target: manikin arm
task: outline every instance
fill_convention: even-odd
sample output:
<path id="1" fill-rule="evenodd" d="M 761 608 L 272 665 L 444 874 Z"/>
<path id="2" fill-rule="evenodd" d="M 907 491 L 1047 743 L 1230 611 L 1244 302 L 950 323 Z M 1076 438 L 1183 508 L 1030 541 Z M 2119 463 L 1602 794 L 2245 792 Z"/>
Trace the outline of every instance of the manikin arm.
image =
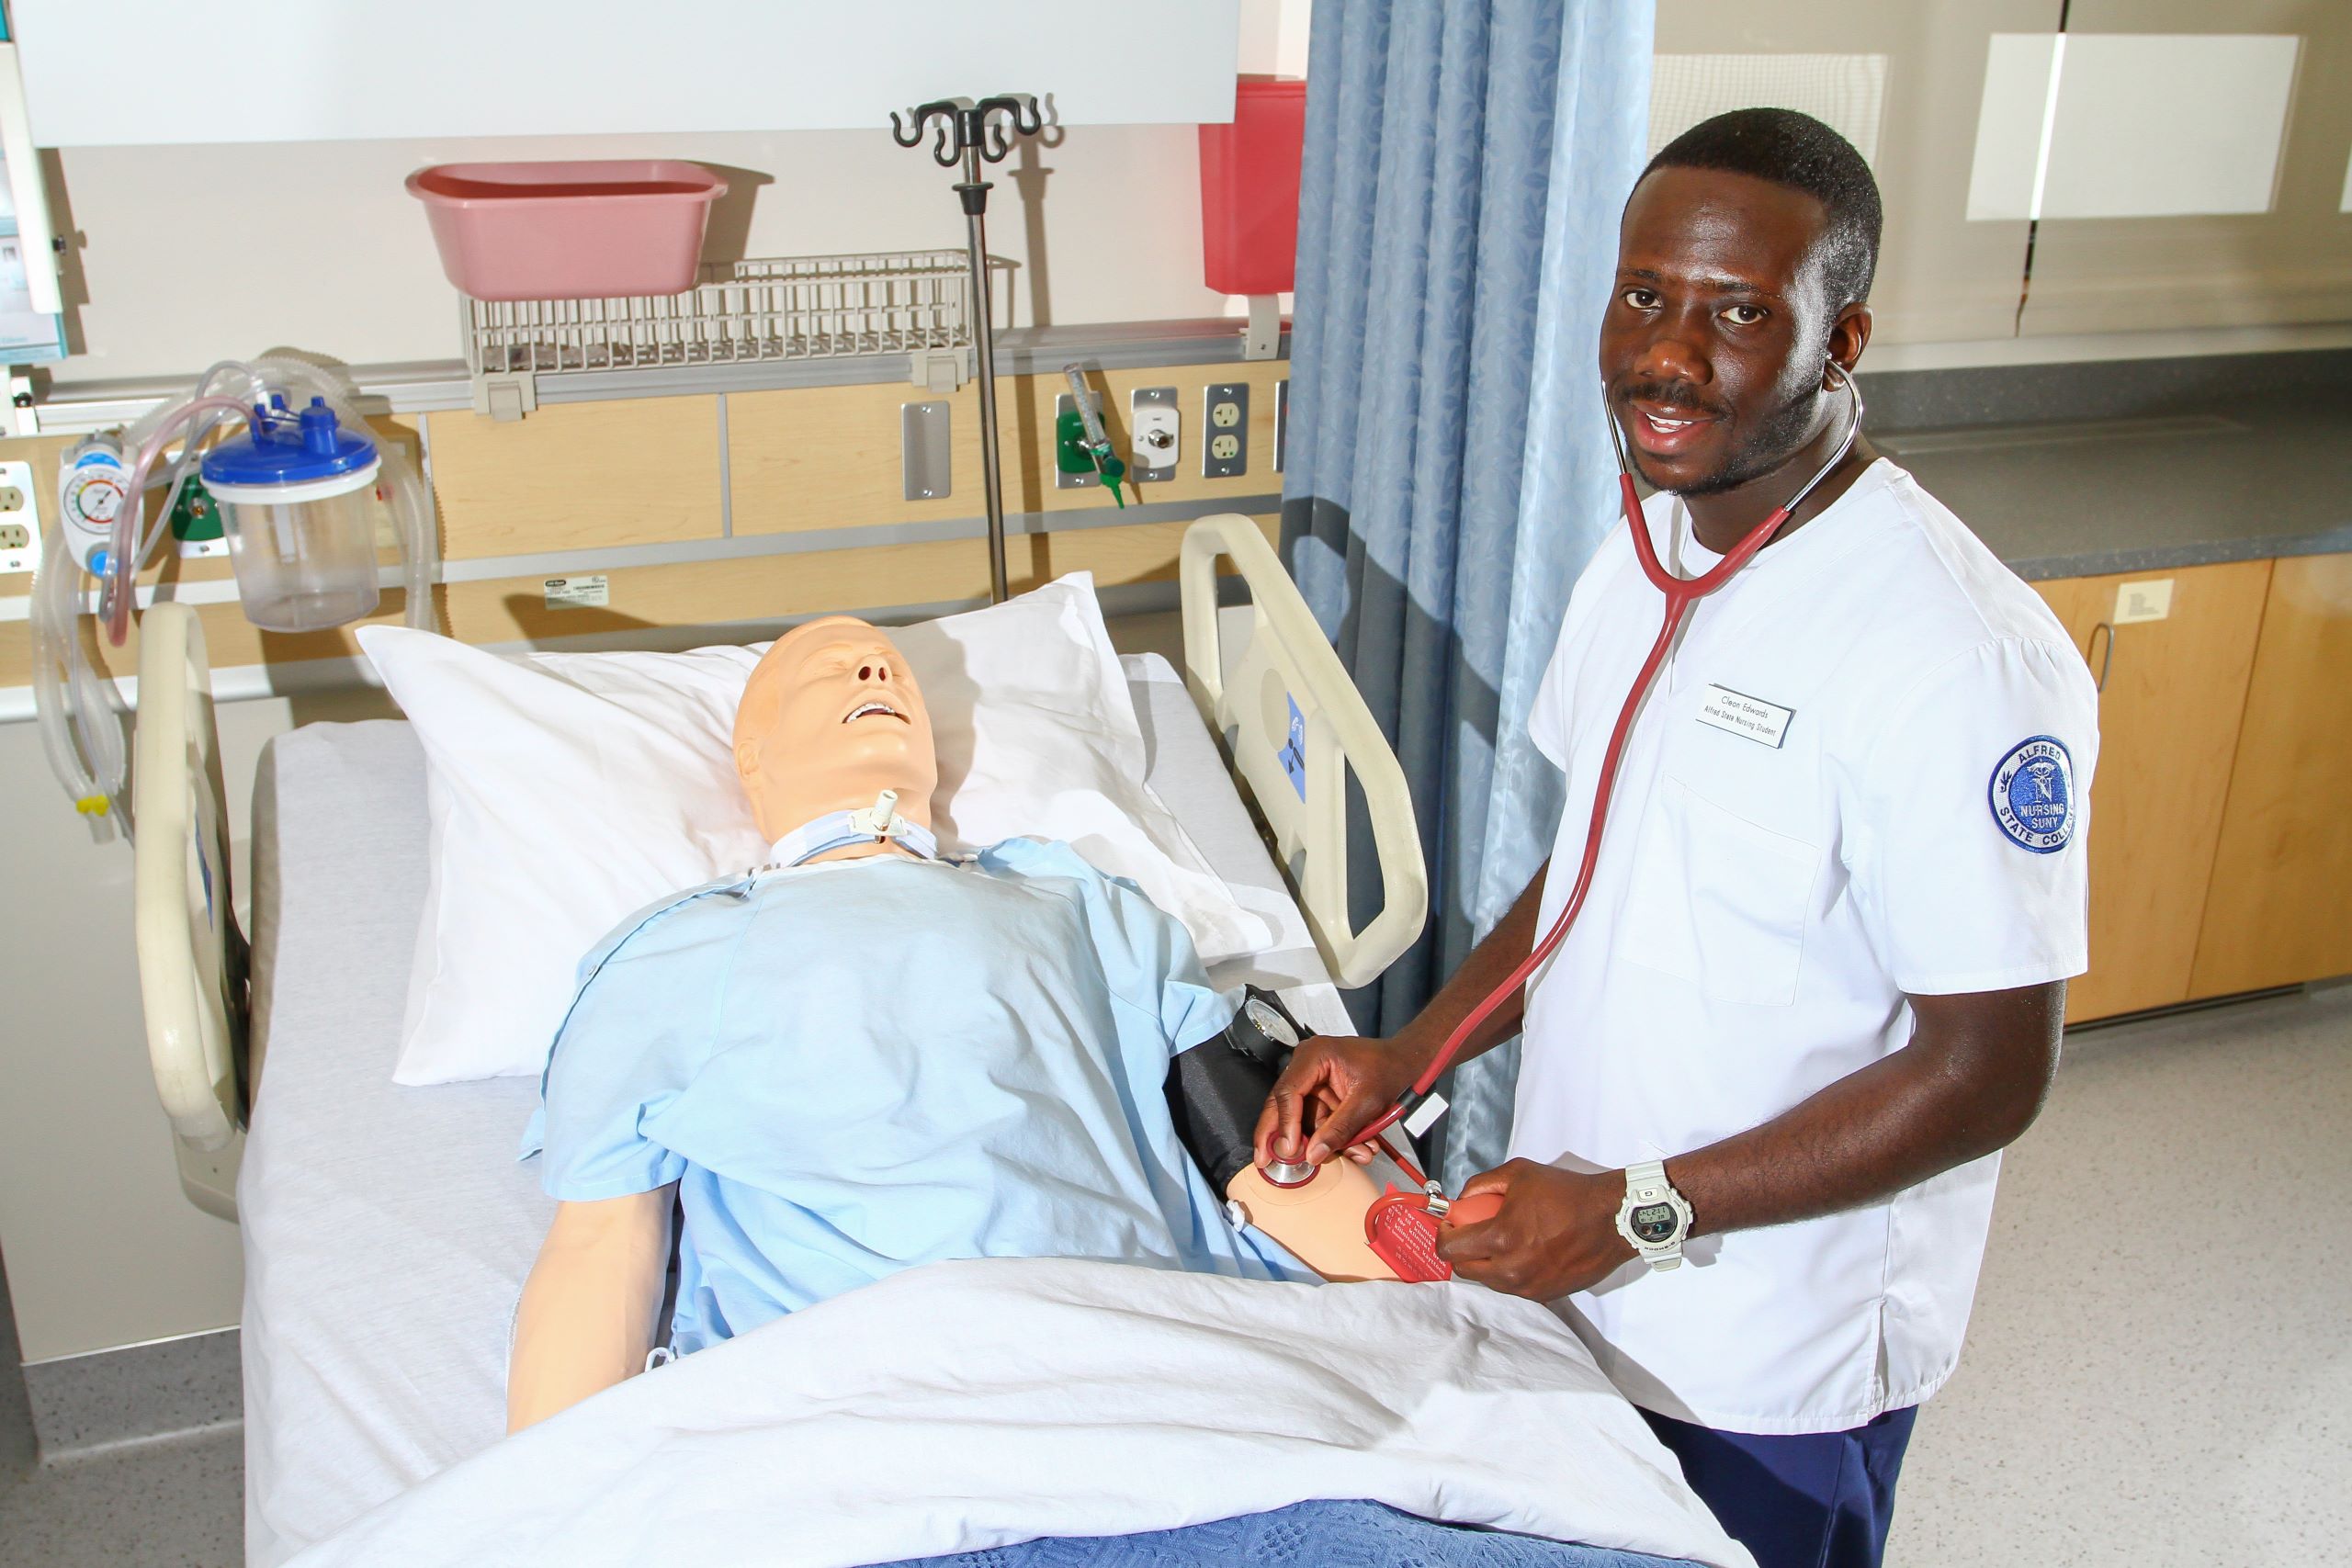
<path id="1" fill-rule="evenodd" d="M 1366 1214 L 1380 1191 L 1363 1165 L 1341 1159 L 1322 1166 L 1304 1187 L 1286 1190 L 1272 1186 L 1255 1165 L 1244 1165 L 1225 1188 L 1227 1199 L 1239 1204 L 1249 1223 L 1271 1236 L 1326 1280 L 1340 1282 L 1398 1279 L 1396 1270 L 1373 1251 L 1366 1238 Z"/>
<path id="2" fill-rule="evenodd" d="M 669 1222 L 675 1188 L 673 1183 L 652 1190 L 603 1201 L 561 1203 L 521 1294 L 508 1377 L 508 1432 L 516 1432 L 641 1371 L 651 1347 L 662 1299 L 670 1248 Z"/>
<path id="3" fill-rule="evenodd" d="M 1265 1233 L 1329 1280 L 1394 1279 L 1397 1276 L 1367 1245 L 1364 1215 L 1380 1190 L 1365 1168 L 1349 1160 L 1322 1166 L 1308 1183 L 1295 1189 L 1277 1188 L 1266 1181 L 1253 1159 L 1253 1136 L 1259 1114 L 1275 1080 L 1275 1069 L 1249 1049 L 1231 1043 L 1239 1024 L 1178 1055 L 1170 1065 L 1164 1093 L 1178 1136 L 1214 1189 L 1242 1209 L 1247 1223 Z"/>

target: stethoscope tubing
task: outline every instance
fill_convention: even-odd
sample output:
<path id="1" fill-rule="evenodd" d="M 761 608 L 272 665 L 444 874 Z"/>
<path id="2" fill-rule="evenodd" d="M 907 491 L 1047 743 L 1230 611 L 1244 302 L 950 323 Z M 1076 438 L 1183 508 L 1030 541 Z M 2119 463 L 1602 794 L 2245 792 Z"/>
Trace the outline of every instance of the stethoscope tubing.
<path id="1" fill-rule="evenodd" d="M 1617 460 L 1623 510 L 1642 571 L 1666 598 L 1660 630 L 1630 687 L 1604 751 L 1576 880 L 1552 927 L 1525 958 L 1452 1031 L 1443 1044 L 1407 1093 L 1351 1140 L 1351 1146 L 1376 1137 L 1423 1101 L 1476 1030 L 1550 958 L 1579 916 L 1593 878 L 1619 764 L 1640 708 L 1695 602 L 1722 587 L 1784 528 L 1794 510 L 1848 457 L 1859 436 L 1863 412 L 1862 397 L 1850 373 L 1838 371 L 1849 393 L 1851 408 L 1846 431 L 1835 452 L 1788 501 L 1774 510 L 1704 574 L 1688 579 L 1678 576 L 1660 560 L 1642 513 L 1641 501 L 1622 435 L 1612 414 L 1607 419 Z"/>

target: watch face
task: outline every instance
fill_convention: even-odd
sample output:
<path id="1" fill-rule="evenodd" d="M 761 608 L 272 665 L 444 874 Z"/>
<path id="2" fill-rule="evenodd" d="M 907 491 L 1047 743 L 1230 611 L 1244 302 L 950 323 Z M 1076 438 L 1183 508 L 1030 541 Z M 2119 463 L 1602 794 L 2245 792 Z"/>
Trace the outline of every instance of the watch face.
<path id="1" fill-rule="evenodd" d="M 1643 1205 L 1634 1209 L 1630 1219 L 1630 1229 L 1646 1245 L 1660 1245 L 1671 1239 L 1678 1227 L 1678 1218 L 1674 1210 L 1669 1204 L 1661 1202 Z"/>

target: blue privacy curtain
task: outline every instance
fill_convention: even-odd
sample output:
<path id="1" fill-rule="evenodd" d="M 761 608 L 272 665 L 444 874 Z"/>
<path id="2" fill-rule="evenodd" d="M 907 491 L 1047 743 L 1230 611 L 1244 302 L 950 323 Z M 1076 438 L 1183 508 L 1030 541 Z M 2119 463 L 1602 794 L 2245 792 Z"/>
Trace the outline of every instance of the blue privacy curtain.
<path id="1" fill-rule="evenodd" d="M 1596 383 L 1594 335 L 1613 271 L 1618 212 L 1645 152 L 1653 16 L 1640 0 L 1322 0 L 1313 10 L 1283 521 L 1284 559 L 1398 754 L 1410 786 L 1432 881 L 1432 922 L 1419 943 L 1351 1002 L 1361 1028 L 1385 1033 L 1404 1024 L 1509 908 L 1549 848 L 1562 806 L 1562 779 L 1527 739 L 1524 724 L 1575 576 L 1618 513 L 1613 467 Z M 1514 1043 L 1457 1074 L 1442 1161 L 1450 1185 L 1500 1160 L 1518 1057 Z M 1361 919 L 1376 905 L 1378 882 L 1366 832 L 1351 834 L 1351 892 Z"/>

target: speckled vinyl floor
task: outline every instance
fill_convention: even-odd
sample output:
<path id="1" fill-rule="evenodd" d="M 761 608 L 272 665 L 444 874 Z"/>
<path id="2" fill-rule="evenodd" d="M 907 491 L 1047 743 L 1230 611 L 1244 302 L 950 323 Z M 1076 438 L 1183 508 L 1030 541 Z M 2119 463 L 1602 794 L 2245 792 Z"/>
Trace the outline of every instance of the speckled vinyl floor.
<path id="1" fill-rule="evenodd" d="M 2352 1564 L 2352 986 L 2074 1034 L 2051 1107 L 2008 1156 L 1967 1345 L 1956 1376 L 1921 1415 L 1899 1491 L 1889 1559 L 1892 1568 L 1974 1568 L 1980 1564 Z"/>
<path id="2" fill-rule="evenodd" d="M 243 1562 L 243 1430 L 238 1426 L 47 1463 L 0 1493 L 0 1563 L 14 1568 L 232 1568 Z"/>
<path id="3" fill-rule="evenodd" d="M 1981 1565 L 2352 1564 L 2352 987 L 2075 1034 L 2049 1110 L 2009 1156 L 1963 1365 L 1945 1392 L 1923 1413 L 1901 1488 L 1889 1559 L 1892 1568 L 1974 1568 Z M 230 1568 L 240 1557 L 241 1433 L 232 1428 L 23 1470 L 19 1394 L 0 1387 L 0 1565 Z M 0 1294 L 0 1350 L 12 1341 Z"/>

